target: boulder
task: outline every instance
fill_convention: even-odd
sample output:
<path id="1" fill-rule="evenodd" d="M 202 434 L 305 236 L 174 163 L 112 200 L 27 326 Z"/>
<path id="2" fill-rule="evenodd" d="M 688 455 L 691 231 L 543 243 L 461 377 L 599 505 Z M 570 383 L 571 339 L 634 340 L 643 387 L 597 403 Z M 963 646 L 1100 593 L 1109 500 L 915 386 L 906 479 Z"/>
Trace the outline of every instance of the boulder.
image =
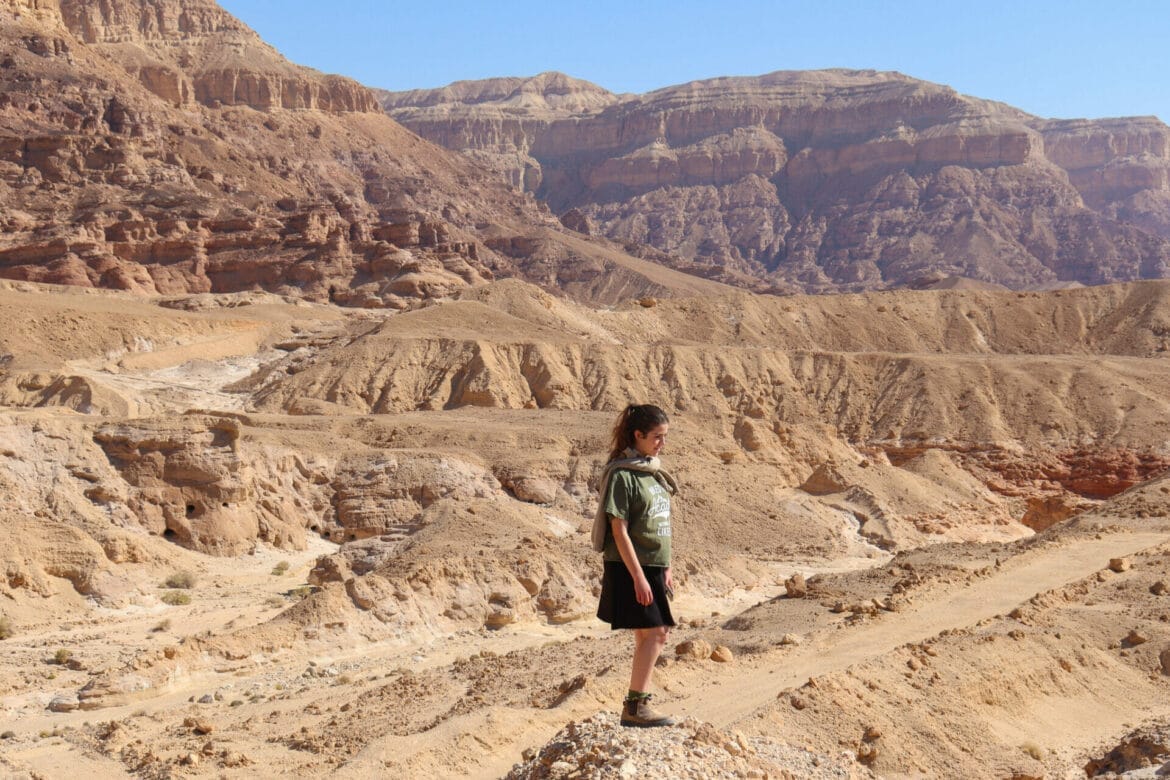
<path id="1" fill-rule="evenodd" d="M 715 647 L 710 656 L 711 660 L 720 663 L 728 663 L 732 661 L 734 657 L 731 650 L 725 646 L 720 645 L 720 646 Z"/>
<path id="2" fill-rule="evenodd" d="M 77 694 L 71 693 L 66 694 L 61 694 L 54 697 L 49 704 L 48 709 L 53 712 L 71 712 L 80 709 L 80 701 Z"/>
<path id="3" fill-rule="evenodd" d="M 794 574 L 785 581 L 786 594 L 790 598 L 802 598 L 806 596 L 808 592 L 807 584 L 803 574 L 798 572 Z"/>
<path id="4" fill-rule="evenodd" d="M 701 639 L 694 639 L 684 641 L 675 646 L 675 650 L 676 656 L 683 659 L 700 660 L 705 660 L 711 657 L 712 653 L 712 647 L 708 641 Z"/>

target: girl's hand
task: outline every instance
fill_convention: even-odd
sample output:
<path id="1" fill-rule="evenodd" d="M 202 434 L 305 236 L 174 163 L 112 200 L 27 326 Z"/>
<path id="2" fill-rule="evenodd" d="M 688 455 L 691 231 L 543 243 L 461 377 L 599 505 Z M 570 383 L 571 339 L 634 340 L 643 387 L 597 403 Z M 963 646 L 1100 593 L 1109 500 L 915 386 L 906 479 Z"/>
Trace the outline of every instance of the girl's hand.
<path id="1" fill-rule="evenodd" d="M 653 601 L 653 594 L 647 579 L 643 576 L 639 576 L 635 581 L 635 589 L 636 601 L 643 606 L 649 606 Z"/>

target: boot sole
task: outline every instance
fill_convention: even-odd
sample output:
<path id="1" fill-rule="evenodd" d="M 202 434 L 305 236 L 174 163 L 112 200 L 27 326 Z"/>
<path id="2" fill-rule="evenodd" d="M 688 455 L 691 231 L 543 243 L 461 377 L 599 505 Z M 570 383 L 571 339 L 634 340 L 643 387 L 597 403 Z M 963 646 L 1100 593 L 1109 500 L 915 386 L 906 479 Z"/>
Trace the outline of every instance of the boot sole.
<path id="1" fill-rule="evenodd" d="M 673 720 L 667 720 L 652 722 L 647 722 L 629 721 L 624 719 L 621 722 L 622 727 L 647 728 L 662 727 L 675 725 Z"/>

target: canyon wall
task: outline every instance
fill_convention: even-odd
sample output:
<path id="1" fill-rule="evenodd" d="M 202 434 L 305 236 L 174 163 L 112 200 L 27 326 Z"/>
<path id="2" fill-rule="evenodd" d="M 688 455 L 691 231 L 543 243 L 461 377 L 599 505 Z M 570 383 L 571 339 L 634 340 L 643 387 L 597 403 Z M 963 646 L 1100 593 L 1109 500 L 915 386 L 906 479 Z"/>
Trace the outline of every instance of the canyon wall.
<path id="1" fill-rule="evenodd" d="M 630 267 L 633 259 L 599 241 L 561 243 L 571 236 L 533 196 L 512 191 L 475 163 L 417 138 L 384 114 L 370 91 L 355 82 L 291 64 L 239 21 L 208 0 L 77 2 L 2 0 L 0 9 L 0 204 L 0 277 L 167 294 L 259 290 L 355 306 L 404 308 L 501 275 L 525 275 L 531 267 L 555 283 L 563 276 L 579 295 L 660 294 L 671 285 Z"/>
<path id="2" fill-rule="evenodd" d="M 809 291 L 858 291 L 954 275 L 1020 289 L 1072 282 L 1088 284 L 1168 275 L 1170 228 L 1164 215 L 1170 192 L 1170 129 L 1154 118 L 1047 122 L 1005 105 L 962 95 L 949 88 L 888 72 L 832 70 L 698 81 L 636 96 L 618 96 L 556 73 L 526 80 L 498 79 L 427 91 L 379 94 L 390 115 L 425 137 L 487 163 L 511 186 L 535 192 L 572 226 L 633 244 L 646 244 L 680 260 L 726 269 L 790 289 Z"/>

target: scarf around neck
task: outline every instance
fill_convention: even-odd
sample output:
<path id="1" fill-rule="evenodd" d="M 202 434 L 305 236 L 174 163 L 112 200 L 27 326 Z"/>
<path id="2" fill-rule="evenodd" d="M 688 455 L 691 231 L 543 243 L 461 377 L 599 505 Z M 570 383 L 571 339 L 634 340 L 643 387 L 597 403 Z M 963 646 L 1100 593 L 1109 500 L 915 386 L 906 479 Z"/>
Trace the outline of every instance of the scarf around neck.
<path id="1" fill-rule="evenodd" d="M 615 471 L 625 469 L 649 473 L 672 495 L 677 494 L 679 489 L 676 481 L 671 474 L 662 468 L 660 460 L 656 457 L 641 455 L 631 448 L 627 448 L 624 453 L 625 457 L 609 461 L 604 467 L 599 483 L 599 501 L 591 533 L 591 540 L 593 551 L 598 552 L 604 551 L 609 523 L 605 511 L 606 498 L 608 494 L 610 478 Z"/>

